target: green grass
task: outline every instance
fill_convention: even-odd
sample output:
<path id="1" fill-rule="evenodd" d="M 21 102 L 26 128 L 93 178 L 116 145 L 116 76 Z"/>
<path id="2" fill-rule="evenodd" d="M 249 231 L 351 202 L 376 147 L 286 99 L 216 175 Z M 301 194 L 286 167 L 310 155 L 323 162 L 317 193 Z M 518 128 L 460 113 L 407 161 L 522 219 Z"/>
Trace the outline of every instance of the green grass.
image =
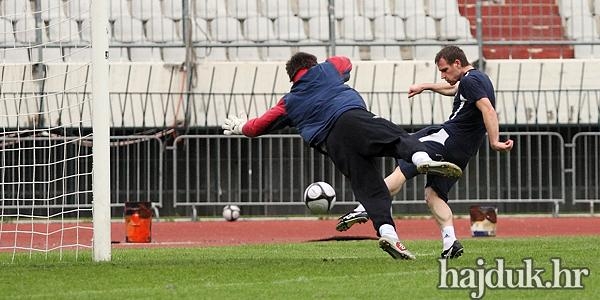
<path id="1" fill-rule="evenodd" d="M 415 261 L 395 261 L 377 247 L 376 241 L 359 241 L 320 242 L 296 244 L 167 249 L 113 249 L 112 261 L 107 263 L 94 263 L 89 261 L 89 252 L 79 261 L 57 261 L 52 257 L 47 259 L 18 257 L 15 262 L 9 263 L 10 255 L 0 253 L 0 299 L 251 299 L 469 299 L 469 289 L 450 290 L 437 288 L 439 281 L 439 264 L 437 260 L 440 241 L 407 241 L 407 245 L 419 258 Z M 495 266 L 494 257 L 507 258 L 506 267 L 523 268 L 523 258 L 533 258 L 535 268 L 545 268 L 550 272 L 551 258 L 561 258 L 563 267 L 588 267 L 591 274 L 583 279 L 584 289 L 487 289 L 484 299 L 597 299 L 600 294 L 600 278 L 596 273 L 600 268 L 600 237 L 571 237 L 567 238 L 540 238 L 510 239 L 488 238 L 462 240 L 467 253 L 459 259 L 450 261 L 449 266 L 455 268 L 476 267 L 476 259 L 482 256 L 488 263 L 487 268 Z M 543 274 L 544 280 L 552 277 Z"/>

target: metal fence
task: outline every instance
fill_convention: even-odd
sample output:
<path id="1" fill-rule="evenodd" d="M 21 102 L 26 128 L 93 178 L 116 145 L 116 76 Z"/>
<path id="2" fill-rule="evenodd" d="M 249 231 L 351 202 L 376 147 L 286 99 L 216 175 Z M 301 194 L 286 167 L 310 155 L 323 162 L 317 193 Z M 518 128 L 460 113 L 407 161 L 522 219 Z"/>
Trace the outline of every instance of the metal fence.
<path id="1" fill-rule="evenodd" d="M 339 203 L 355 203 L 348 181 L 334 167 L 328 158 L 307 147 L 299 136 L 273 135 L 251 139 L 246 138 L 209 135 L 178 136 L 174 144 L 178 145 L 173 152 L 174 206 L 220 206 L 227 204 L 272 206 L 277 205 L 303 205 L 302 195 L 305 187 L 316 180 L 330 182 L 336 189 Z M 564 143 L 560 134 L 552 132 L 520 132 L 505 134 L 515 140 L 515 149 L 509 154 L 495 153 L 485 143 L 478 155 L 474 157 L 459 182 L 450 194 L 453 203 L 509 203 L 552 202 L 557 213 L 560 203 L 565 203 L 565 188 Z M 424 176 L 408 182 L 405 188 L 394 199 L 394 204 L 411 204 L 423 202 Z M 394 160 L 382 159 L 380 165 L 383 177 L 394 169 Z"/>

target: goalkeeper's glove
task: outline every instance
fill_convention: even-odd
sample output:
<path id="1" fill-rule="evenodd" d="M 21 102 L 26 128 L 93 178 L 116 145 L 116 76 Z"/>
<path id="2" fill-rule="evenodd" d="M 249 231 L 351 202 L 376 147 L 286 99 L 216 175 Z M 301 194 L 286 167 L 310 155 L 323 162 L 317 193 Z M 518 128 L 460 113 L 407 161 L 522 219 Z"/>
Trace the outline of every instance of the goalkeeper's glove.
<path id="1" fill-rule="evenodd" d="M 242 117 L 238 117 L 232 116 L 233 117 L 226 118 L 221 126 L 225 135 L 238 135 L 243 134 L 242 129 L 245 123 L 246 123 L 246 119 Z"/>

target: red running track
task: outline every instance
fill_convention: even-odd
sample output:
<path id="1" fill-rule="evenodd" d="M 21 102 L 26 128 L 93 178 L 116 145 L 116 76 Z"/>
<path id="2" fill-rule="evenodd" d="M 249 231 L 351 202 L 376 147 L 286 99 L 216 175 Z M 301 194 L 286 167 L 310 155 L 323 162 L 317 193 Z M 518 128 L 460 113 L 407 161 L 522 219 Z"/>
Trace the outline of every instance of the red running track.
<path id="1" fill-rule="evenodd" d="M 126 226 L 124 222 L 112 222 L 112 239 L 115 247 L 198 247 L 228 245 L 301 242 L 324 240 L 365 239 L 375 239 L 375 231 L 370 223 L 356 225 L 346 232 L 337 232 L 335 228 L 336 220 L 288 220 L 278 219 L 271 220 L 241 219 L 234 222 L 227 222 L 223 220 L 191 222 L 152 222 L 152 243 L 125 243 Z M 46 249 L 66 244 L 91 245 L 92 232 L 90 224 L 78 224 L 87 228 L 74 228 L 60 231 L 69 224 L 31 224 L 11 224 L 2 224 L 0 231 L 0 251 L 8 251 L 15 246 L 29 248 Z M 600 235 L 600 217 L 505 217 L 499 216 L 497 226 L 497 238 L 518 237 L 596 235 Z M 396 219 L 397 232 L 403 240 L 413 240 L 440 239 L 440 233 L 433 219 Z M 456 233 L 460 239 L 470 238 L 470 219 L 460 218 L 455 220 Z M 39 233 L 30 234 L 32 229 Z"/>

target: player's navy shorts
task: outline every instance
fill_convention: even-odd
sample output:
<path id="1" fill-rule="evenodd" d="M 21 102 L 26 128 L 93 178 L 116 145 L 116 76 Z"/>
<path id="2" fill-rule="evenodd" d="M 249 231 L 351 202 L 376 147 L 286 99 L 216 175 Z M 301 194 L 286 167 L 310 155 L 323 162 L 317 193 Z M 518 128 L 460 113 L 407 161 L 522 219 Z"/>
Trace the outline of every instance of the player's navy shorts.
<path id="1" fill-rule="evenodd" d="M 441 125 L 433 125 L 422 129 L 414 134 L 426 147 L 426 151 L 433 160 L 440 161 L 445 161 L 453 163 L 460 167 L 464 171 L 473 153 L 473 147 L 479 148 L 483 139 L 476 140 L 460 140 L 448 134 Z M 448 194 L 452 187 L 459 179 L 432 175 L 427 175 L 426 187 L 431 187 L 444 201 L 448 202 Z M 398 158 L 397 162 L 406 179 L 409 179 L 419 175 L 414 164 Z"/>

